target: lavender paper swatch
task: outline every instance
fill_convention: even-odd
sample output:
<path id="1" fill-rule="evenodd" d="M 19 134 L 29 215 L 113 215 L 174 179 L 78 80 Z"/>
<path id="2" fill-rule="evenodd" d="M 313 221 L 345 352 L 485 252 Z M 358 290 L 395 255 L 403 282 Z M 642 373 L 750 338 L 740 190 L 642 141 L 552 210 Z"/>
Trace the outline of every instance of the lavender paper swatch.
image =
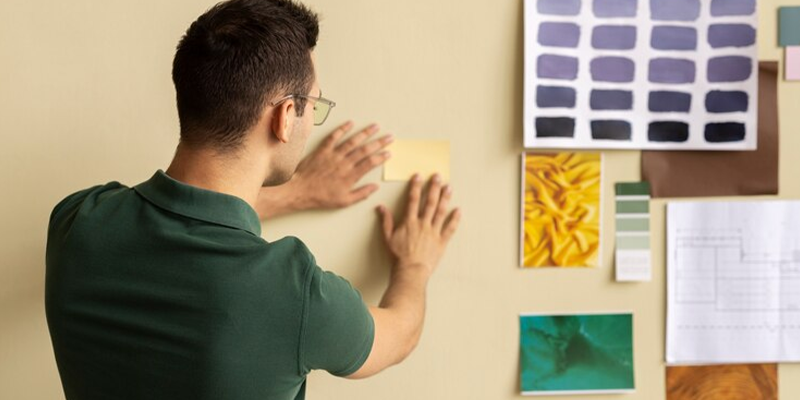
<path id="1" fill-rule="evenodd" d="M 651 48 L 659 50 L 679 50 L 683 51 L 696 50 L 698 39 L 696 28 L 676 26 L 657 26 L 653 28 L 651 35 Z"/>
<path id="2" fill-rule="evenodd" d="M 594 28 L 592 35 L 592 47 L 596 49 L 619 50 L 629 50 L 635 48 L 637 36 L 637 32 L 636 27 L 632 26 L 601 25 Z"/>
<path id="3" fill-rule="evenodd" d="M 537 86 L 537 105 L 541 108 L 574 108 L 576 104 L 576 90 L 570 87 L 556 86 Z"/>
<path id="4" fill-rule="evenodd" d="M 712 58 L 708 61 L 707 78 L 709 82 L 715 83 L 724 82 L 736 82 L 748 80 L 752 75 L 754 62 L 751 58 L 742 56 L 723 56 Z"/>
<path id="5" fill-rule="evenodd" d="M 708 32 L 708 43 L 713 48 L 738 47 L 746 47 L 756 44 L 756 31 L 752 26 L 745 24 L 716 24 L 710 26 Z"/>
<path id="6" fill-rule="evenodd" d="M 753 15 L 756 10 L 756 0 L 711 0 L 711 14 L 714 17 L 729 16 L 746 16 Z"/>
<path id="7" fill-rule="evenodd" d="M 664 113 L 668 112 L 687 113 L 691 110 L 692 98 L 691 93 L 671 91 L 651 91 L 649 94 L 648 107 L 651 112 Z"/>
<path id="8" fill-rule="evenodd" d="M 538 12 L 545 15 L 572 16 L 579 15 L 581 8 L 581 0 L 539 0 L 537 4 Z"/>
<path id="9" fill-rule="evenodd" d="M 618 18 L 635 17 L 637 13 L 638 4 L 637 0 L 594 0 L 592 3 L 594 16 L 601 18 Z"/>
<path id="10" fill-rule="evenodd" d="M 538 42 L 543 46 L 573 48 L 577 47 L 580 39 L 580 27 L 576 24 L 572 23 L 550 22 L 544 22 L 539 27 Z"/>
<path id="11" fill-rule="evenodd" d="M 541 78 L 545 78 L 567 80 L 573 80 L 577 78 L 578 70 L 578 59 L 575 57 L 564 56 L 548 54 L 544 54 L 538 57 L 537 66 L 538 76 Z"/>
<path id="12" fill-rule="evenodd" d="M 700 11 L 701 7 L 700 0 L 650 0 L 651 18 L 656 21 L 683 21 L 690 22 L 698 19 L 700 15 Z"/>
<path id="13" fill-rule="evenodd" d="M 696 76 L 696 66 L 694 61 L 686 59 L 664 58 L 651 59 L 649 66 L 649 73 L 648 80 L 653 83 L 674 84 L 683 84 L 694 83 Z"/>
<path id="14" fill-rule="evenodd" d="M 608 82 L 621 83 L 630 82 L 634 81 L 635 65 L 631 59 L 623 57 L 599 57 L 594 59 L 590 63 L 590 72 L 593 80 L 599 82 Z"/>

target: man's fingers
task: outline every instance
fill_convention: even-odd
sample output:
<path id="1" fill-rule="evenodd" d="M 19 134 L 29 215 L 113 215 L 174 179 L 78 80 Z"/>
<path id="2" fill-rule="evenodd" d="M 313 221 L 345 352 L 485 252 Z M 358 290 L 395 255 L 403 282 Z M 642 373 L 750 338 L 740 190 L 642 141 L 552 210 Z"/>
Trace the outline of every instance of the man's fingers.
<path id="1" fill-rule="evenodd" d="M 377 167 L 385 163 L 391 156 L 390 152 L 385 151 L 373 154 L 357 163 L 354 170 L 354 174 L 353 178 L 357 180 L 361 179 L 364 175 L 372 170 Z"/>
<path id="2" fill-rule="evenodd" d="M 380 215 L 382 224 L 382 230 L 385 238 L 388 242 L 391 238 L 393 233 L 394 227 L 393 215 L 388 210 L 385 206 L 381 205 L 377 208 Z"/>
<path id="3" fill-rule="evenodd" d="M 356 163 L 383 149 L 393 142 L 394 139 L 392 135 L 387 135 L 380 138 L 365 144 L 364 144 L 349 152 L 346 157 Z"/>
<path id="4" fill-rule="evenodd" d="M 443 228 L 442 233 L 442 237 L 446 242 L 450 240 L 456 231 L 460 222 L 461 217 L 461 213 L 460 209 L 456 208 L 450 214 Z"/>
<path id="5" fill-rule="evenodd" d="M 422 183 L 420 178 L 418 174 L 415 174 L 410 181 L 409 196 L 407 211 L 406 217 L 408 221 L 412 221 L 418 218 L 419 214 L 419 206 L 422 188 Z"/>
<path id="6" fill-rule="evenodd" d="M 366 128 L 350 137 L 350 138 L 346 140 L 336 148 L 336 151 L 346 155 L 359 146 L 370 137 L 378 132 L 379 128 L 377 124 L 372 124 Z"/>
<path id="7" fill-rule="evenodd" d="M 338 127 L 330 134 L 326 138 L 323 143 L 323 147 L 329 148 L 333 148 L 345 134 L 351 130 L 354 125 L 352 121 L 348 121 Z"/>
<path id="8" fill-rule="evenodd" d="M 430 223 L 433 219 L 436 209 L 437 209 L 441 193 L 441 178 L 439 174 L 434 174 L 431 178 L 428 186 L 427 197 L 422 216 L 423 220 Z"/>
<path id="9" fill-rule="evenodd" d="M 366 199 L 373 194 L 379 189 L 379 186 L 375 184 L 369 184 L 358 188 L 354 190 L 350 193 L 349 200 L 347 205 L 351 205 L 362 201 Z"/>
<path id="10" fill-rule="evenodd" d="M 448 215 L 447 210 L 448 205 L 450 200 L 452 196 L 452 189 L 449 185 L 445 185 L 441 191 L 441 195 L 436 213 L 433 219 L 433 225 L 437 228 L 441 228 Z"/>

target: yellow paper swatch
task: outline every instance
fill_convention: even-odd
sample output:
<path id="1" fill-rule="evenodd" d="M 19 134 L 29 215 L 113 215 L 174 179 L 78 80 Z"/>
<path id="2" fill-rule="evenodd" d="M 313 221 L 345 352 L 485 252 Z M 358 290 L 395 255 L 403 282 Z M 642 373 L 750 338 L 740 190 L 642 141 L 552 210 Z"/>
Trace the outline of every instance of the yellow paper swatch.
<path id="1" fill-rule="evenodd" d="M 392 156 L 384 166 L 384 181 L 408 181 L 415 173 L 419 173 L 422 178 L 426 179 L 437 172 L 445 182 L 450 180 L 450 146 L 449 141 L 437 140 L 396 140 L 388 149 Z"/>

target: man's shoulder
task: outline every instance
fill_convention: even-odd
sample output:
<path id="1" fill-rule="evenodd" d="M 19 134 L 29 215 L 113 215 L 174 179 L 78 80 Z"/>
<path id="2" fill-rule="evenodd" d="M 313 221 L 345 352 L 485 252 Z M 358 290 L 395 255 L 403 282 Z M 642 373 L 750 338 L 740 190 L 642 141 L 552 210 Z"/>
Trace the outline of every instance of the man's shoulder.
<path id="1" fill-rule="evenodd" d="M 292 264 L 292 270 L 299 272 L 302 271 L 303 275 L 307 274 L 311 268 L 316 266 L 316 260 L 310 250 L 303 241 L 296 237 L 292 236 L 288 236 L 276 241 L 270 242 L 264 241 L 262 246 L 260 246 L 260 252 L 262 252 L 263 256 L 274 260 L 282 260 L 288 264 Z"/>
<path id="2" fill-rule="evenodd" d="M 56 204 L 51 213 L 50 220 L 51 225 L 56 220 L 65 216 L 71 215 L 88 201 L 93 202 L 97 202 L 102 201 L 109 196 L 124 190 L 128 190 L 129 188 L 116 181 L 112 181 L 104 184 L 101 184 L 77 191 L 67 196 Z"/>

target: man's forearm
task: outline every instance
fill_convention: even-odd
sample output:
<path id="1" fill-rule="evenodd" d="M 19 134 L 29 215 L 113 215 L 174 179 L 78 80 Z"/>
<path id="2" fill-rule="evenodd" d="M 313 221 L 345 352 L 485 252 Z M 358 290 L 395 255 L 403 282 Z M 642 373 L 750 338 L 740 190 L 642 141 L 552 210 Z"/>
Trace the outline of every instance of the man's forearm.
<path id="1" fill-rule="evenodd" d="M 291 181 L 282 185 L 262 188 L 257 203 L 256 210 L 261 220 L 277 217 L 310 208 L 307 197 L 300 191 L 295 188 Z"/>
<path id="2" fill-rule="evenodd" d="M 389 285 L 383 297 L 379 307 L 391 313 L 398 340 L 396 344 L 396 362 L 400 362 L 408 356 L 418 344 L 422 331 L 425 317 L 427 285 L 430 276 L 425 266 L 398 266 L 393 271 Z"/>

